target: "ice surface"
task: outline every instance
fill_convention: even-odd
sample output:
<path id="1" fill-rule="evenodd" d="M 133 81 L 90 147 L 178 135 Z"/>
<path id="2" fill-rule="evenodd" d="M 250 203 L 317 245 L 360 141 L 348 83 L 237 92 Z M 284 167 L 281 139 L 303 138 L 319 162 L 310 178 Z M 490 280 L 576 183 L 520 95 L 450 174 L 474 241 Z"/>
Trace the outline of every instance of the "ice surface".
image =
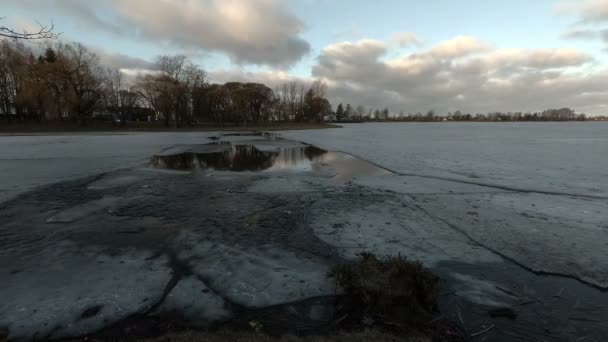
<path id="1" fill-rule="evenodd" d="M 114 205 L 118 204 L 121 198 L 117 197 L 112 197 L 108 196 L 98 200 L 83 203 L 79 205 L 61 210 L 51 217 L 46 220 L 47 223 L 66 223 L 73 222 L 90 215 L 98 211 L 107 210 Z"/>
<path id="2" fill-rule="evenodd" d="M 178 312 L 188 319 L 195 327 L 205 327 L 212 323 L 230 318 L 233 315 L 227 307 L 227 303 L 210 289 L 202 282 L 192 275 L 180 280 L 178 284 L 171 290 L 158 310 L 159 313 L 167 313 Z"/>
<path id="3" fill-rule="evenodd" d="M 320 239 L 337 248 L 343 257 L 352 259 L 362 252 L 369 252 L 379 255 L 402 255 L 414 260 L 419 260 L 431 267 L 442 261 L 455 261 L 472 263 L 481 262 L 502 262 L 501 258 L 481 247 L 471 243 L 468 239 L 441 222 L 432 219 L 416 208 L 414 202 L 406 203 L 385 202 L 362 206 L 354 201 L 350 201 L 348 208 L 331 206 L 331 201 L 316 201 L 313 207 L 313 220 L 311 224 L 316 234 Z"/>
<path id="4" fill-rule="evenodd" d="M 349 246 L 348 253 L 366 248 L 376 251 L 400 251 L 432 263 L 446 254 L 438 252 L 447 249 L 449 257 L 463 261 L 463 257 L 476 258 L 476 253 L 454 254 L 461 238 L 447 239 L 432 235 L 442 226 L 432 222 L 442 222 L 484 247 L 533 271 L 570 276 L 604 288 L 608 287 L 608 270 L 605 266 L 605 252 L 608 245 L 608 141 L 607 123 L 511 123 L 487 124 L 471 123 L 435 124 L 346 124 L 344 129 L 283 132 L 285 137 L 315 144 L 323 148 L 344 151 L 364 158 L 401 174 L 418 176 L 391 176 L 356 179 L 354 183 L 409 196 L 421 212 L 430 215 L 431 221 L 426 227 L 407 233 L 394 226 L 394 219 L 381 207 L 368 209 L 364 215 L 348 211 L 324 213 L 317 220 L 317 230 L 328 244 Z M 414 228 L 426 219 L 413 216 L 399 218 Z M 393 222 L 380 233 L 364 224 L 375 225 L 383 220 Z M 343 218 L 350 229 L 333 229 L 331 223 Z M 436 248 L 429 248 L 415 242 L 420 238 Z"/>
<path id="5" fill-rule="evenodd" d="M 184 249 L 180 254 L 180 259 L 187 260 L 196 274 L 223 297 L 229 299 L 233 302 L 248 307 L 263 307 L 301 300 L 314 297 L 330 295 L 335 293 L 335 288 L 328 277 L 329 267 L 318 260 L 296 255 L 292 252 L 274 246 L 256 247 L 242 245 L 234 246 L 207 240 L 202 236 L 192 233 L 184 234 L 180 239 Z"/>
<path id="6" fill-rule="evenodd" d="M 334 187 L 327 178 L 332 174 L 274 172 L 257 174 L 254 181 L 238 188 L 224 183 L 221 192 L 248 192 L 242 196 L 271 201 L 292 192 L 314 200 L 306 203 L 306 222 L 324 247 L 336 246 L 337 254 L 350 259 L 360 251 L 406 256 L 450 272 L 454 293 L 475 303 L 494 306 L 514 305 L 519 303 L 501 289 L 501 280 L 491 281 L 482 274 L 460 274 L 449 268 L 449 264 L 505 266 L 508 258 L 527 269 L 564 275 L 607 288 L 608 282 L 604 258 L 608 241 L 608 195 L 605 123 L 533 124 L 466 124 L 382 124 L 348 125 L 343 129 L 284 133 L 288 136 L 322 147 L 360 156 L 404 175 L 364 176 Z M 208 143 L 212 134 L 192 133 L 14 137 L 0 137 L 0 202 L 39 185 L 97 174 L 118 168 L 136 167 L 135 171 L 122 171 L 102 176 L 82 189 L 88 200 L 63 206 L 53 203 L 49 213 L 27 216 L 41 225 L 27 235 L 13 236 L 15 243 L 7 246 L 0 261 L 0 291 L 5 299 L 0 304 L 0 327 L 8 327 L 12 338 L 75 336 L 149 309 L 162 295 L 173 274 L 166 256 L 138 251 L 58 243 L 76 235 L 65 227 L 89 224 L 107 209 L 117 205 L 108 193 L 147 186 L 147 176 L 158 180 L 157 184 L 176 180 L 195 185 L 197 180 L 209 178 L 215 183 L 250 178 L 254 173 L 237 174 L 228 172 L 164 174 L 165 170 L 139 171 L 154 153 L 181 151 Z M 178 253 L 171 258 L 188 265 L 194 274 L 181 280 L 166 298 L 161 309 L 186 308 L 188 316 L 202 323 L 231 316 L 224 301 L 249 307 L 261 307 L 334 294 L 327 259 L 286 245 L 255 243 L 237 239 L 217 240 L 205 232 L 214 221 L 199 222 L 176 241 L 166 240 Z M 152 194 L 130 200 L 157 209 Z M 221 227 L 223 234 L 238 234 L 240 226 Z M 240 209 L 260 209 L 239 200 Z M 52 216 L 58 225 L 43 223 Z M 7 210 L 7 218 L 22 211 Z M 264 149 L 274 145 L 258 141 Z M 128 219 L 118 216 L 113 223 Z M 235 137 L 242 142 L 251 138 Z M 534 192 L 563 193 L 551 195 Z M 29 199 L 20 204 L 27 207 Z"/>
<path id="7" fill-rule="evenodd" d="M 98 174 L 120 168 L 135 166 L 146 163 L 153 154 L 174 145 L 193 144 L 203 144 L 211 142 L 210 138 L 214 133 L 135 133 L 131 134 L 93 134 L 71 135 L 40 135 L 22 136 L 0 135 L 0 199 L 0 203 L 8 200 L 24 192 L 43 185 Z"/>
<path id="8" fill-rule="evenodd" d="M 452 287 L 452 289 L 456 294 L 467 299 L 471 302 L 487 306 L 502 307 L 512 307 L 517 304 L 520 299 L 512 295 L 499 284 L 491 281 L 481 279 L 468 275 L 456 273 L 452 273 L 452 277 L 458 281 Z"/>
<path id="9" fill-rule="evenodd" d="M 589 122 L 585 123 L 451 123 L 441 124 L 435 123 L 345 124 L 343 129 L 336 129 L 282 132 L 283 137 L 311 143 L 326 149 L 348 152 L 398 172 L 462 179 L 469 181 L 506 185 L 520 188 L 608 196 L 608 157 L 608 123 Z"/>
<path id="10" fill-rule="evenodd" d="M 167 259 L 163 257 L 149 260 L 150 254 L 126 250 L 116 251 L 114 256 L 105 255 L 89 246 L 85 249 L 68 242 L 61 244 L 22 259 L 18 269 L 6 270 L 4 265 L 0 264 L 2 302 L 0 302 L 0 326 L 6 327 L 10 333 L 9 339 L 22 339 L 26 340 L 75 336 L 97 330 L 121 319 L 149 308 L 158 300 L 171 276 L 171 270 L 166 267 Z"/>
<path id="11" fill-rule="evenodd" d="M 606 265 L 606 251 L 608 247 L 608 229 L 602 225 L 607 223 L 608 207 L 606 201 L 534 194 L 505 194 L 452 195 L 448 196 L 422 196 L 417 198 L 424 201 L 419 205 L 434 216 L 449 222 L 475 240 L 534 271 L 545 272 L 575 276 L 585 281 L 603 287 L 608 287 L 608 269 Z"/>

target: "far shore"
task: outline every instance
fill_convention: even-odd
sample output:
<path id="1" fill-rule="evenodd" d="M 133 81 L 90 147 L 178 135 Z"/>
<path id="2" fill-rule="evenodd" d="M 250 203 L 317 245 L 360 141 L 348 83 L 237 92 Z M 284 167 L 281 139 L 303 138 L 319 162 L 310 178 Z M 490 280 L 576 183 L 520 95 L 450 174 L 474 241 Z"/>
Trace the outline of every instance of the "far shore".
<path id="1" fill-rule="evenodd" d="M 162 123 L 141 123 L 129 122 L 125 127 L 118 124 L 114 125 L 110 123 L 91 123 L 85 126 L 81 126 L 74 122 L 15 123 L 9 124 L 4 123 L 0 124 L 0 135 L 45 134 L 58 134 L 71 133 L 75 134 L 102 133 L 112 134 L 146 132 L 229 132 L 260 132 L 308 130 L 338 128 L 343 124 L 363 124 L 367 123 L 408 124 L 435 123 L 433 124 L 484 123 L 573 123 L 608 122 L 608 120 L 562 121 L 485 121 L 479 120 L 457 121 L 414 121 L 392 120 L 382 121 L 371 120 L 367 121 L 347 121 L 320 123 L 308 123 L 292 122 L 272 123 L 257 125 L 220 125 L 216 124 L 176 127 L 172 124 L 169 128 Z"/>
<path id="2" fill-rule="evenodd" d="M 284 123 L 242 126 L 228 125 L 223 126 L 219 125 L 208 125 L 176 127 L 167 127 L 163 125 L 155 124 L 135 124 L 129 123 L 125 128 L 119 125 L 105 124 L 92 124 L 85 126 L 69 123 L 49 123 L 35 124 L 31 123 L 21 124 L 17 123 L 0 125 L 0 135 L 28 134 L 63 133 L 121 133 L 144 132 L 212 132 L 239 131 L 277 131 L 300 130 L 340 128 L 338 124 L 318 123 Z"/>

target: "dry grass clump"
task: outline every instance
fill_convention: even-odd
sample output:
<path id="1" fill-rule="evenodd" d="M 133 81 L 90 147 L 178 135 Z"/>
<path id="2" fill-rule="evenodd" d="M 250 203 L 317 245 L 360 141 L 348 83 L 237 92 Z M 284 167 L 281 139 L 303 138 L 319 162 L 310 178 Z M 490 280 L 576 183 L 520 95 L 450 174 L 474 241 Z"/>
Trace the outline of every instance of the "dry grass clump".
<path id="1" fill-rule="evenodd" d="M 371 327 L 399 335 L 431 337 L 433 341 L 470 341 L 469 337 L 461 327 L 440 317 L 437 302 L 440 291 L 440 279 L 419 262 L 409 260 L 400 256 L 379 258 L 369 253 L 362 253 L 357 261 L 335 267 L 333 271 L 337 284 L 345 293 L 341 298 L 339 311 L 344 315 L 345 324 L 353 328 L 364 326 Z"/>
<path id="2" fill-rule="evenodd" d="M 372 316 L 383 317 L 392 321 L 407 323 L 417 325 L 423 322 L 427 322 L 436 316 L 438 310 L 436 304 L 439 293 L 439 278 L 432 273 L 419 262 L 412 262 L 401 256 L 380 258 L 368 253 L 362 253 L 358 262 L 342 265 L 334 268 L 333 272 L 338 285 L 344 290 L 345 298 L 354 305 L 362 310 L 362 314 L 373 318 Z"/>

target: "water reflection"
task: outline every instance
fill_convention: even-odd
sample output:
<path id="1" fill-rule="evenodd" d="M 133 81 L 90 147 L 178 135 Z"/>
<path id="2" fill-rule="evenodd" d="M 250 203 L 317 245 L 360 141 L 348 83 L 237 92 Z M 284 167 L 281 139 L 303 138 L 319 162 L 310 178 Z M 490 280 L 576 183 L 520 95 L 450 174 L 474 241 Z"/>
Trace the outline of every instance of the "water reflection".
<path id="1" fill-rule="evenodd" d="M 277 151 L 261 151 L 256 149 L 254 145 L 233 145 L 224 151 L 212 153 L 185 153 L 173 155 L 154 156 L 152 159 L 152 165 L 157 168 L 176 170 L 211 169 L 215 170 L 240 172 L 245 171 L 286 170 L 292 170 L 305 171 L 312 170 L 316 159 L 329 152 L 313 146 L 300 147 L 296 148 L 284 148 Z"/>
<path id="2" fill-rule="evenodd" d="M 280 147 L 274 144 L 275 150 L 258 149 L 254 144 L 235 144 L 218 143 L 205 145 L 205 152 L 190 152 L 171 155 L 157 155 L 152 158 L 151 164 L 156 168 L 179 170 L 211 169 L 211 170 L 240 172 L 244 171 L 261 172 L 265 171 L 302 172 L 318 171 L 331 176 L 335 180 L 342 182 L 351 181 L 354 177 L 389 175 L 390 172 L 366 161 L 344 153 L 327 151 L 313 146 L 289 147 Z M 269 144 L 263 144 L 266 148 Z"/>

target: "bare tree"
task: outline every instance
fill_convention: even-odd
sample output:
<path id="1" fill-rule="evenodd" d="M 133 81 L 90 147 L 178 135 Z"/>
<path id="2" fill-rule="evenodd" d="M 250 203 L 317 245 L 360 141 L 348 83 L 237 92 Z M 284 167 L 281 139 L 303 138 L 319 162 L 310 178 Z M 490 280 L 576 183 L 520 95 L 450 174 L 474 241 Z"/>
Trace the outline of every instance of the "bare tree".
<path id="1" fill-rule="evenodd" d="M 139 94 L 127 87 L 123 79 L 122 71 L 114 69 L 115 70 L 109 69 L 105 78 L 105 92 L 104 97 L 107 110 L 108 109 L 119 114 L 121 119 L 121 126 L 126 126 L 129 113 L 133 115 L 133 111 L 139 100 Z"/>
<path id="2" fill-rule="evenodd" d="M 12 39 L 27 40 L 53 39 L 57 39 L 62 33 L 55 33 L 55 26 L 53 22 L 49 25 L 43 25 L 37 22 L 39 26 L 35 31 L 29 31 L 24 29 L 20 32 L 12 28 L 0 25 L 0 37 Z M 4 17 L 0 17 L 0 22 L 6 18 Z"/>
<path id="3" fill-rule="evenodd" d="M 69 62 L 64 67 L 63 74 L 71 90 L 73 95 L 70 100 L 71 109 L 76 115 L 80 125 L 86 125 L 87 121 L 89 117 L 97 107 L 102 97 L 102 92 L 101 71 L 99 64 L 98 57 L 92 53 L 82 44 L 78 43 L 65 46 L 66 58 Z"/>
<path id="4" fill-rule="evenodd" d="M 172 119 L 176 127 L 180 127 L 183 123 L 192 124 L 196 119 L 204 116 L 204 112 L 210 105 L 208 99 L 209 93 L 204 91 L 206 75 L 202 69 L 188 60 L 186 56 L 179 55 L 175 56 L 159 56 L 156 61 L 156 73 L 140 77 L 137 82 L 137 90 L 146 104 L 165 120 L 165 126 L 169 127 Z"/>

